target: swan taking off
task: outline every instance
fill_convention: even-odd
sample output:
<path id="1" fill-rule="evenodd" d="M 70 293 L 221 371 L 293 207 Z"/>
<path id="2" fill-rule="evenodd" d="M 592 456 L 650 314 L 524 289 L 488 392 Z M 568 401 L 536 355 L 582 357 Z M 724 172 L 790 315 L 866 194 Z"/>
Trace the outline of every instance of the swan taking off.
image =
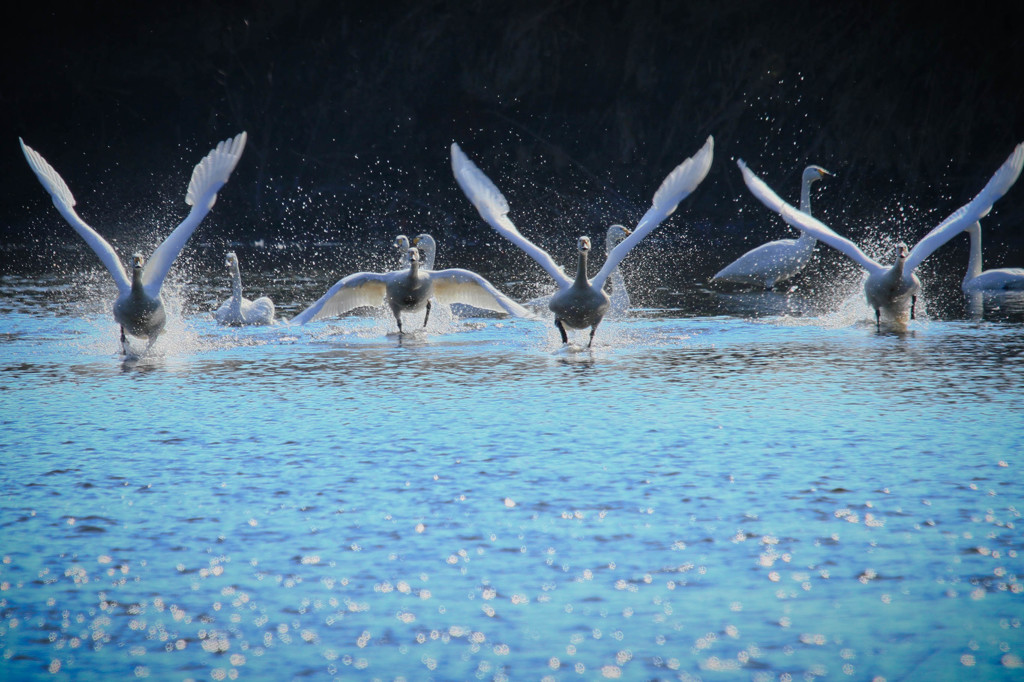
<path id="1" fill-rule="evenodd" d="M 293 319 L 292 323 L 301 324 L 328 317 L 340 315 L 357 307 L 387 305 L 395 317 L 400 334 L 403 330 L 401 316 L 402 312 L 416 312 L 425 309 L 424 326 L 428 323 L 432 299 L 445 304 L 460 303 L 479 308 L 521 317 L 531 317 L 527 310 L 501 293 L 482 276 L 464 269 L 450 269 L 433 271 L 420 267 L 419 249 L 413 247 L 408 249 L 409 268 L 387 273 L 361 272 L 350 275 L 339 281 L 319 299 Z"/>
<path id="2" fill-rule="evenodd" d="M 763 287 L 769 290 L 776 284 L 792 278 L 804 268 L 812 256 L 816 240 L 813 235 L 801 231 L 798 239 L 785 239 L 768 242 L 748 251 L 739 258 L 718 272 L 710 281 L 725 282 Z M 811 214 L 810 197 L 811 185 L 816 181 L 831 174 L 820 166 L 810 165 L 803 171 L 800 199 L 800 211 Z"/>
<path id="3" fill-rule="evenodd" d="M 577 243 L 578 259 L 575 279 L 568 277 L 549 254 L 525 238 L 508 217 L 509 207 L 507 200 L 489 178 L 453 143 L 451 149 L 453 173 L 458 184 L 486 222 L 529 255 L 555 280 L 558 290 L 550 299 L 548 307 L 555 315 L 555 322 L 564 343 L 569 343 L 565 327 L 576 329 L 591 328 L 588 348 L 592 343 L 597 326 L 609 309 L 610 297 L 602 290 L 610 275 L 634 246 L 676 209 L 678 203 L 692 192 L 707 175 L 713 156 L 713 139 L 709 136 L 701 149 L 671 172 L 654 195 L 652 205 L 629 236 L 616 246 L 607 257 L 604 264 L 592 281 L 587 278 L 587 261 L 591 246 L 589 237 L 580 237 Z"/>
<path id="4" fill-rule="evenodd" d="M 132 256 L 132 273 L 130 279 L 111 245 L 83 221 L 74 210 L 75 200 L 63 179 L 40 155 L 18 138 L 25 157 L 43 186 L 50 194 L 56 209 L 93 250 L 111 274 L 118 289 L 118 296 L 113 307 L 114 318 L 121 327 L 122 352 L 128 354 L 130 348 L 125 333 L 148 340 L 150 347 L 164 327 L 166 316 L 160 294 L 162 284 L 176 258 L 193 232 L 214 205 L 218 191 L 228 180 L 240 157 L 246 142 L 246 132 L 221 142 L 194 168 L 184 201 L 193 207 L 187 216 L 153 253 L 147 263 L 138 252 Z"/>
<path id="5" fill-rule="evenodd" d="M 988 291 L 1024 291 L 1024 268 L 1002 268 L 982 271 L 982 236 L 980 222 L 976 222 L 965 230 L 970 236 L 970 252 L 967 272 L 962 284 L 962 288 L 965 293 L 970 293 Z"/>
<path id="6" fill-rule="evenodd" d="M 863 285 L 867 302 L 875 310 L 876 326 L 880 329 L 881 311 L 896 319 L 904 319 L 909 304 L 910 319 L 914 319 L 917 293 L 920 289 L 920 282 L 914 271 L 928 256 L 954 236 L 968 228 L 989 212 L 996 201 L 1005 194 L 1018 178 L 1024 159 L 1024 143 L 1021 143 L 973 200 L 960 208 L 932 230 L 910 250 L 902 243 L 895 247 L 895 264 L 885 267 L 866 255 L 852 242 L 836 233 L 815 218 L 794 208 L 785 202 L 766 184 L 749 170 L 743 160 L 737 160 L 746 184 L 757 199 L 780 214 L 786 222 L 839 250 L 860 265 L 869 274 Z"/>
<path id="7" fill-rule="evenodd" d="M 243 297 L 238 258 L 234 251 L 226 253 L 225 265 L 231 274 L 232 290 L 231 296 L 212 314 L 217 322 L 223 325 L 239 326 L 270 325 L 274 323 L 275 306 L 272 300 L 265 296 L 252 301 Z"/>

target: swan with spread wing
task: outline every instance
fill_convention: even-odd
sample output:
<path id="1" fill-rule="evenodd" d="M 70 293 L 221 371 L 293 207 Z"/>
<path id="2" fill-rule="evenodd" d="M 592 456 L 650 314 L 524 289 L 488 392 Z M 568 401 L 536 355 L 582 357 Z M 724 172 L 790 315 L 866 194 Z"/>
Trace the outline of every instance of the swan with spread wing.
<path id="1" fill-rule="evenodd" d="M 868 304 L 875 310 L 876 327 L 880 330 L 882 313 L 898 321 L 905 320 L 909 308 L 909 317 L 914 320 L 917 295 L 921 285 L 915 270 L 933 252 L 959 233 L 969 228 L 989 212 L 996 201 L 1004 195 L 1019 177 L 1024 159 L 1024 143 L 1021 143 L 974 198 L 934 228 L 911 249 L 901 242 L 895 246 L 895 262 L 888 267 L 865 255 L 857 245 L 833 231 L 820 221 L 786 203 L 765 183 L 752 172 L 742 160 L 737 161 L 747 187 L 755 197 L 769 208 L 779 213 L 787 223 L 842 252 L 869 273 L 863 285 Z"/>
<path id="2" fill-rule="evenodd" d="M 520 317 L 532 317 L 527 310 L 500 292 L 482 276 L 471 271 L 457 268 L 433 271 L 420 266 L 419 248 L 407 248 L 408 268 L 385 273 L 363 272 L 352 274 L 339 281 L 318 300 L 292 319 L 292 323 L 303 324 L 328 317 L 337 316 L 359 307 L 375 307 L 386 305 L 395 317 L 399 332 L 403 334 L 402 313 L 425 311 L 423 327 L 427 325 L 433 300 L 446 304 L 458 303 Z"/>
<path id="3" fill-rule="evenodd" d="M 194 231 L 215 203 L 218 191 L 227 182 L 241 155 L 246 142 L 246 132 L 220 143 L 194 168 L 184 201 L 193 207 L 186 217 L 153 253 L 147 262 L 139 252 L 132 256 L 131 277 L 126 273 L 117 254 L 109 243 L 82 220 L 74 208 L 76 202 L 67 185 L 53 167 L 38 153 L 19 139 L 24 156 L 61 215 L 93 250 L 110 273 L 118 289 L 118 296 L 113 307 L 114 317 L 121 329 L 120 337 L 122 353 L 129 354 L 130 346 L 125 334 L 148 340 L 150 347 L 165 326 L 166 315 L 161 297 L 161 287 L 173 263 Z"/>
<path id="4" fill-rule="evenodd" d="M 563 343 L 568 343 L 566 328 L 579 329 L 590 328 L 588 347 L 592 344 L 596 329 L 610 307 L 610 298 L 603 288 L 610 275 L 631 250 L 650 232 L 675 210 L 679 203 L 697 187 L 707 174 L 713 158 L 713 139 L 709 136 L 700 151 L 673 170 L 655 193 L 652 204 L 633 231 L 609 253 L 602 267 L 593 279 L 588 279 L 587 265 L 591 245 L 589 237 L 581 236 L 577 241 L 578 258 L 575 278 L 571 278 L 559 267 L 548 253 L 525 238 L 508 217 L 509 204 L 498 188 L 462 151 L 457 144 L 452 143 L 451 156 L 453 173 L 458 184 L 485 221 L 493 228 L 529 255 L 555 280 L 558 290 L 550 299 L 548 306 L 555 316 L 555 325 L 559 330 Z"/>

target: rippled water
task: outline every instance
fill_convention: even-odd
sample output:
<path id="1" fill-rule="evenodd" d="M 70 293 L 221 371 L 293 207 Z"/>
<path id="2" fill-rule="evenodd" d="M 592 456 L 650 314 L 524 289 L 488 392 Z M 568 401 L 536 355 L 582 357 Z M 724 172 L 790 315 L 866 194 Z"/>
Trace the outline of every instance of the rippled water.
<path id="1" fill-rule="evenodd" d="M 201 312 L 217 291 L 178 302 L 167 336 L 141 361 L 121 362 L 105 286 L 60 276 L 0 280 L 0 501 L 0 676 L 4 679 L 630 679 L 962 679 L 1019 680 L 1024 673 L 1024 544 L 1020 516 L 1024 498 L 1024 319 L 1019 300 L 989 300 L 981 320 L 957 315 L 917 320 L 906 333 L 876 333 L 857 295 L 840 305 L 773 294 L 721 294 L 697 288 L 674 292 L 678 305 L 604 323 L 592 352 L 561 348 L 550 321 L 440 318 L 427 331 L 399 340 L 384 317 L 351 317 L 301 328 L 222 329 Z M 291 314 L 324 285 L 312 281 L 300 295 L 272 292 Z"/>

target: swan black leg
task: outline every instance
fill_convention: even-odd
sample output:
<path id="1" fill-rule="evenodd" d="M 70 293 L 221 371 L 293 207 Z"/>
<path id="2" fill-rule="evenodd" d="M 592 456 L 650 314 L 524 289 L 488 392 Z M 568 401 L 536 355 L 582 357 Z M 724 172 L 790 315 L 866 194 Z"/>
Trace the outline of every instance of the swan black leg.
<path id="1" fill-rule="evenodd" d="M 425 315 L 423 327 L 425 328 L 429 319 L 429 317 L 431 309 L 431 303 L 429 300 L 426 304 L 426 313 Z"/>
<path id="2" fill-rule="evenodd" d="M 560 332 L 563 344 L 568 344 L 568 339 L 567 334 L 562 323 L 560 319 L 556 317 L 555 320 L 555 324 L 559 331 Z"/>
<path id="3" fill-rule="evenodd" d="M 404 333 L 402 327 L 402 325 L 400 313 L 396 313 L 395 315 L 399 333 L 400 335 Z"/>
<path id="4" fill-rule="evenodd" d="M 125 332 L 123 326 L 121 326 L 120 329 L 121 353 L 123 355 L 127 355 L 127 341 Z"/>
<path id="5" fill-rule="evenodd" d="M 592 345 L 593 341 L 596 330 L 599 323 L 597 323 L 592 326 L 589 338 L 588 347 L 589 349 Z"/>
<path id="6" fill-rule="evenodd" d="M 911 320 L 916 319 L 915 313 L 916 305 L 916 295 L 912 295 L 912 302 L 910 314 L 910 318 L 913 319 Z"/>
<path id="7" fill-rule="evenodd" d="M 876 316 L 876 330 L 880 332 L 880 309 L 876 308 L 875 310 Z"/>

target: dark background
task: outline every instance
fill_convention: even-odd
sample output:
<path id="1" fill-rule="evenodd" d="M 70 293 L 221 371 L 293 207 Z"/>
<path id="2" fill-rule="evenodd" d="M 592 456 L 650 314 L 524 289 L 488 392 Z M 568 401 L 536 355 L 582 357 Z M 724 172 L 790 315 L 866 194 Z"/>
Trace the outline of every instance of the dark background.
<path id="1" fill-rule="evenodd" d="M 783 196 L 796 203 L 800 171 L 807 163 L 819 163 L 837 176 L 817 186 L 815 212 L 839 232 L 869 245 L 900 238 L 912 243 L 976 192 L 1024 136 L 1023 3 L 974 3 L 943 12 L 934 4 L 892 2 L 586 1 L 471 0 L 463 2 L 76 3 L 27 7 L 7 26 L 0 82 L 0 167 L 6 190 L 0 194 L 0 227 L 6 268 L 71 251 L 92 257 L 60 218 L 25 163 L 16 141 L 20 135 L 56 167 L 76 195 L 79 213 L 122 252 L 154 246 L 186 214 L 185 191 L 192 168 L 216 142 L 246 129 L 250 137 L 243 158 L 213 211 L 193 236 L 192 255 L 232 244 L 285 244 L 320 268 L 365 269 L 367 255 L 385 252 L 395 234 L 430 231 L 442 242 L 438 263 L 487 269 L 489 243 L 514 267 L 533 267 L 482 222 L 452 180 L 447 149 L 456 140 L 509 197 L 512 220 L 561 261 L 571 260 L 576 234 L 602 235 L 608 222 L 635 223 L 664 176 L 714 134 L 716 159 L 706 182 L 640 250 L 683 254 L 686 275 L 702 279 L 754 244 L 789 232 L 747 194 L 734 161 L 742 157 Z M 986 265 L 1024 265 L 1024 185 L 1013 188 L 986 223 Z M 947 256 L 961 277 L 968 240 L 956 239 Z"/>

